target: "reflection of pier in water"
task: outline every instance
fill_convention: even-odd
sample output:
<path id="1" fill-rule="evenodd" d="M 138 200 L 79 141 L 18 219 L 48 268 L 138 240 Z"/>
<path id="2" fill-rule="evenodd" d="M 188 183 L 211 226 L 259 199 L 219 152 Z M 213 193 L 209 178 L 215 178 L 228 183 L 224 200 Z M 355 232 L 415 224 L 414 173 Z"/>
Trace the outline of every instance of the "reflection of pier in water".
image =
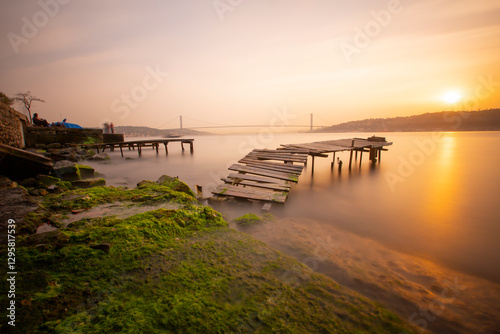
<path id="1" fill-rule="evenodd" d="M 307 157 L 311 155 L 312 163 L 312 168 L 314 172 L 314 162 L 316 157 L 328 158 L 329 153 L 333 153 L 332 170 L 334 166 L 336 152 L 350 151 L 349 165 L 348 169 L 352 169 L 353 155 L 357 158 L 359 152 L 360 158 L 359 162 L 361 167 L 363 153 L 369 153 L 369 160 L 373 163 L 380 162 L 382 151 L 387 151 L 386 146 L 392 145 L 391 141 L 387 142 L 385 138 L 374 136 L 366 139 L 357 138 L 323 141 L 300 144 L 286 144 L 275 150 L 254 150 L 228 169 L 233 172 L 223 179 L 224 183 L 220 185 L 213 191 L 214 197 L 229 197 L 267 202 L 263 209 L 269 210 L 271 203 L 285 203 L 293 183 L 297 183 L 298 179 L 307 163 Z"/>

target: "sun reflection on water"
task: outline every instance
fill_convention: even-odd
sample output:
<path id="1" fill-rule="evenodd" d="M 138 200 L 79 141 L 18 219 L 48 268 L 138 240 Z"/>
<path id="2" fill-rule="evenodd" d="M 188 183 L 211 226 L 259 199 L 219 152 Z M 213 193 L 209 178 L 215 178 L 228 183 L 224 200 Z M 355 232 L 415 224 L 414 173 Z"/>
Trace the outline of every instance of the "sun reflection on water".
<path id="1" fill-rule="evenodd" d="M 423 214 L 425 221 L 437 234 L 450 234 L 453 230 L 453 223 L 457 217 L 455 203 L 457 202 L 459 177 L 459 164 L 456 160 L 456 137 L 452 134 L 447 134 L 437 146 L 435 154 L 439 155 L 435 162 L 435 168 L 429 171 L 431 174 L 427 177 L 433 181 L 428 183 L 428 189 L 422 189 L 427 192 L 426 201 Z"/>

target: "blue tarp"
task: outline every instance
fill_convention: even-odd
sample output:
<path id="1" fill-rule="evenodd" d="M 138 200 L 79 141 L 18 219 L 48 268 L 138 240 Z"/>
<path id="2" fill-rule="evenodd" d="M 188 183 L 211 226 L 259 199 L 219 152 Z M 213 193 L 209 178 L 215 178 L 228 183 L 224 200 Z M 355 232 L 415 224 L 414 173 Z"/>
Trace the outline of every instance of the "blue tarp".
<path id="1" fill-rule="evenodd" d="M 53 125 L 55 126 L 62 126 L 68 128 L 82 129 L 82 127 L 76 124 L 64 122 L 58 122 Z"/>

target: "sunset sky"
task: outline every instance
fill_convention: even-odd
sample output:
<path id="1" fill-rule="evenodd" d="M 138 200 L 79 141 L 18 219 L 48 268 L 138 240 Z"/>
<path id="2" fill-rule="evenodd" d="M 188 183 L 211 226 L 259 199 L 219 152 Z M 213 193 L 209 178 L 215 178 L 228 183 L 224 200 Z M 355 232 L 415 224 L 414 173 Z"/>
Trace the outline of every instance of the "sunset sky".
<path id="1" fill-rule="evenodd" d="M 213 124 L 270 124 L 277 110 L 286 110 L 289 124 L 309 124 L 309 114 L 314 113 L 316 125 L 330 125 L 357 119 L 402 116 L 454 109 L 484 109 L 500 107 L 500 0 L 404 0 L 398 1 L 264 0 L 106 1 L 48 0 L 34 1 L 2 0 L 0 7 L 0 90 L 10 96 L 28 90 L 47 102 L 34 104 L 32 110 L 51 122 L 67 118 L 69 122 L 96 128 L 106 121 L 113 121 L 115 125 L 141 125 L 169 129 L 178 125 L 178 116 L 183 115 L 185 127 L 207 126 Z"/>

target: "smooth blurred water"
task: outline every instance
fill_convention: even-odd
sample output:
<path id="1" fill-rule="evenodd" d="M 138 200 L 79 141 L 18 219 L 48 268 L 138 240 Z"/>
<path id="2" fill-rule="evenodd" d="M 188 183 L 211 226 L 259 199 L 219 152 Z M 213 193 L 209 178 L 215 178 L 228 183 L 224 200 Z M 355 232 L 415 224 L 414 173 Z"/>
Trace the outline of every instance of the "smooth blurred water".
<path id="1" fill-rule="evenodd" d="M 348 166 L 349 152 L 337 153 L 344 163 L 340 174 L 336 167 L 331 171 L 332 158 L 315 158 L 315 169 L 313 175 L 310 162 L 291 192 L 283 210 L 276 214 L 285 217 L 306 217 L 373 239 L 388 247 L 428 259 L 458 270 L 500 283 L 500 269 L 498 257 L 500 253 L 500 178 L 498 174 L 500 163 L 500 132 L 457 132 L 453 133 L 378 133 L 394 143 L 387 152 L 383 152 L 381 162 L 372 166 L 365 153 L 360 168 L 358 159 L 349 173 Z M 191 186 L 203 184 L 205 196 L 229 174 L 227 168 L 255 148 L 277 148 L 281 144 L 300 143 L 324 140 L 371 136 L 373 134 L 275 134 L 263 131 L 259 135 L 195 136 L 195 153 L 191 155 L 188 148 L 182 153 L 179 143 L 169 143 L 169 156 L 162 150 L 158 156 L 153 149 L 145 149 L 140 159 L 135 151 L 125 151 L 126 158 L 122 158 L 119 152 L 110 152 L 111 164 L 90 162 L 92 166 L 105 175 L 109 185 L 134 185 L 144 179 L 155 180 L 163 174 L 177 176 Z"/>

